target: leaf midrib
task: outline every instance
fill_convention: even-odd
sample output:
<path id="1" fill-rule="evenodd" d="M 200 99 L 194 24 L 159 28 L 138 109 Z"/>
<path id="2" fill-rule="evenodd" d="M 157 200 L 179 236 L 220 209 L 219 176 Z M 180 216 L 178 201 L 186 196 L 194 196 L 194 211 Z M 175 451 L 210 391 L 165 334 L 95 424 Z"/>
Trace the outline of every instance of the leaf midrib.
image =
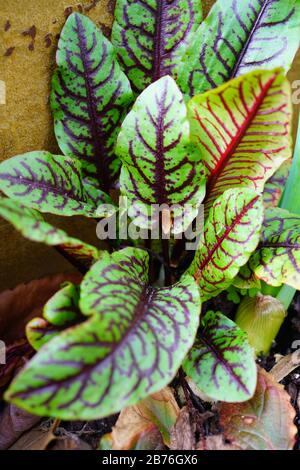
<path id="1" fill-rule="evenodd" d="M 258 200 L 259 196 L 258 195 L 252 199 L 249 203 L 245 205 L 240 213 L 235 217 L 230 225 L 226 227 L 226 229 L 224 233 L 221 237 L 217 239 L 217 241 L 211 250 L 208 251 L 207 255 L 199 266 L 196 271 L 193 275 L 196 281 L 200 279 L 202 271 L 212 258 L 214 254 L 231 232 L 239 223 L 244 216 L 245 216 L 249 209 L 251 209 Z"/>
<path id="2" fill-rule="evenodd" d="M 231 79 L 237 76 L 238 70 L 241 63 L 245 56 L 249 46 L 256 31 L 261 19 L 264 14 L 266 9 L 270 2 L 270 0 L 264 0 L 264 2 L 261 6 L 261 8 L 252 27 L 247 39 L 241 51 L 238 59 L 237 62 L 234 67 L 229 78 L 230 79 Z"/>
<path id="3" fill-rule="evenodd" d="M 204 203 L 209 199 L 210 195 L 214 188 L 218 180 L 218 178 L 226 166 L 226 165 L 238 147 L 243 138 L 246 131 L 250 126 L 266 96 L 268 91 L 272 86 L 277 77 L 276 72 L 268 81 L 264 86 L 258 99 L 256 100 L 243 124 L 229 146 L 221 156 L 220 160 L 211 174 L 208 180 L 207 189 L 206 195 Z"/>

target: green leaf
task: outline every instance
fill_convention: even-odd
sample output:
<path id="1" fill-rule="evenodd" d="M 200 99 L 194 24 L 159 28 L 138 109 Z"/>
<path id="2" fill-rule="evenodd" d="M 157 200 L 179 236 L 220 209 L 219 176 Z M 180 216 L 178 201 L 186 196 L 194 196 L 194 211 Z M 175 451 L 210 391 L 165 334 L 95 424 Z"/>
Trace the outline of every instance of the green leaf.
<path id="1" fill-rule="evenodd" d="M 64 287 L 55 293 L 48 301 L 45 305 L 43 311 L 43 315 L 46 320 L 50 323 L 56 326 L 65 326 L 77 321 L 80 316 L 79 303 L 79 297 L 80 293 L 79 288 L 80 287 L 68 282 Z"/>
<path id="2" fill-rule="evenodd" d="M 291 159 L 285 161 L 267 182 L 266 182 L 263 195 L 265 207 L 269 208 L 273 207 L 277 207 L 281 198 L 291 169 L 291 165 L 292 161 Z"/>
<path id="3" fill-rule="evenodd" d="M 91 263 L 99 258 L 99 250 L 95 247 L 75 238 L 71 237 L 64 231 L 53 226 L 45 221 L 40 213 L 36 210 L 27 208 L 18 202 L 14 200 L 4 198 L 0 198 L 0 215 L 9 222 L 28 239 L 32 241 L 44 243 L 47 245 L 59 247 L 61 250 L 77 260 L 85 266 L 89 266 Z"/>
<path id="4" fill-rule="evenodd" d="M 68 327 L 78 324 L 84 318 L 79 309 L 79 287 L 71 283 L 68 283 L 54 294 L 45 305 L 43 311 L 43 318 L 33 318 L 26 326 L 26 335 L 30 344 L 37 350 Z"/>
<path id="5" fill-rule="evenodd" d="M 138 0 L 134 1 L 128 0 L 117 0 L 115 10 L 115 19 L 112 31 L 112 41 L 117 50 L 119 59 L 122 66 L 136 91 L 140 92 L 150 84 L 165 75 L 171 75 L 174 69 L 180 62 L 182 56 L 195 31 L 202 21 L 202 9 L 200 0 L 145 0 Z"/>
<path id="6" fill-rule="evenodd" d="M 101 217 L 101 204 L 111 201 L 107 195 L 98 189 L 88 180 L 83 180 L 80 163 L 68 157 L 62 156 L 57 156 L 45 151 L 35 151 L 16 156 L 1 163 L 0 168 L 0 189 L 9 197 L 23 204 L 28 207 L 41 211 L 64 216 L 81 215 L 88 217 Z"/>
<path id="7" fill-rule="evenodd" d="M 61 33 L 56 57 L 58 69 L 53 78 L 52 85 L 51 104 L 54 116 L 55 132 L 60 148 L 65 155 L 77 157 L 82 164 L 84 176 L 94 177 L 104 191 L 108 192 L 110 181 L 115 177 L 120 165 L 114 154 L 114 147 L 120 124 L 128 106 L 132 100 L 132 94 L 129 82 L 117 63 L 116 54 L 112 45 L 98 29 L 90 19 L 77 13 L 69 16 Z"/>
<path id="8" fill-rule="evenodd" d="M 205 301 L 215 296 L 228 287 L 238 272 L 240 267 L 245 264 L 258 244 L 263 215 L 262 198 L 253 191 L 248 189 L 233 189 L 227 191 L 215 201 L 210 211 L 204 227 L 204 231 L 199 242 L 199 247 L 196 252 L 195 257 L 188 271 L 198 281 L 201 291 L 201 300 Z"/>
<path id="9" fill-rule="evenodd" d="M 209 209 L 215 199 L 227 189 L 234 187 L 247 187 L 259 192 L 263 191 L 264 184 L 284 161 L 291 158 L 291 138 L 290 133 L 291 107 L 290 86 L 281 69 L 270 71 L 259 71 L 251 73 L 233 80 L 213 91 L 194 97 L 188 104 L 189 116 L 191 127 L 191 139 L 198 145 L 202 159 L 207 171 L 207 188 L 205 200 L 205 208 Z"/>
<path id="10" fill-rule="evenodd" d="M 199 323 L 200 303 L 199 289 L 191 276 L 185 275 L 175 286 L 164 288 L 157 288 L 148 286 L 148 271 L 149 257 L 145 251 L 132 248 L 127 248 L 111 255 L 105 253 L 86 275 L 81 286 L 80 308 L 85 315 L 89 316 L 88 320 L 78 326 L 68 329 L 45 345 L 14 381 L 6 395 L 6 399 L 38 415 L 53 416 L 65 419 L 94 419 L 110 415 L 160 390 L 173 379 L 182 361 L 193 343 Z"/>
<path id="11" fill-rule="evenodd" d="M 212 399 L 227 402 L 241 402 L 247 400 L 252 397 L 255 391 L 256 383 L 256 366 L 254 352 L 247 340 L 247 335 L 232 321 L 225 316 L 220 312 L 208 311 L 202 319 L 199 333 L 195 343 L 188 355 L 183 365 L 183 369 L 192 380 L 200 391 Z"/>
<path id="12" fill-rule="evenodd" d="M 218 0 L 208 16 L 198 29 L 193 38 L 183 59 L 179 71 L 178 83 L 184 93 L 191 97 L 199 93 L 203 93 L 222 84 L 235 77 L 259 69 L 270 69 L 281 66 L 288 70 L 299 46 L 300 26 L 300 5 L 299 0 Z"/>
<path id="13" fill-rule="evenodd" d="M 275 208 L 266 210 L 261 241 L 256 252 L 252 256 L 249 261 L 249 266 L 258 278 L 273 286 L 279 286 L 283 284 L 287 284 L 299 290 L 300 288 L 300 215 L 290 213 L 284 209 Z"/>
<path id="14" fill-rule="evenodd" d="M 148 216 L 153 204 L 174 206 L 174 232 L 182 232 L 181 216 L 177 222 L 177 216 L 180 216 L 185 205 L 189 205 L 190 211 L 184 221 L 187 226 L 196 215 L 200 204 L 204 196 L 205 189 L 202 165 L 199 161 L 199 152 L 189 141 L 189 124 L 186 116 L 187 112 L 182 95 L 173 79 L 167 76 L 149 86 L 137 99 L 132 110 L 124 120 L 118 137 L 116 151 L 123 163 L 121 174 L 121 190 L 130 200 L 129 214 L 134 220 L 135 224 L 147 228 Z"/>
<path id="15" fill-rule="evenodd" d="M 37 351 L 48 342 L 56 336 L 63 330 L 60 328 L 51 324 L 44 319 L 39 317 L 36 317 L 29 321 L 29 322 L 26 326 L 26 336 L 29 343 L 33 348 Z"/>

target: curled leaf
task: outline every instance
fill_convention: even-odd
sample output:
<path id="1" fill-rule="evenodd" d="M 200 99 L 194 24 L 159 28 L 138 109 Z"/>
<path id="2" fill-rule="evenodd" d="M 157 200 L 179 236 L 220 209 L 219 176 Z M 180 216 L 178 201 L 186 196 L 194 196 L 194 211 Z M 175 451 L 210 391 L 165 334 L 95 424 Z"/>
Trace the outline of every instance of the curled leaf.
<path id="1" fill-rule="evenodd" d="M 167 385 L 172 379 L 193 342 L 199 322 L 200 298 L 197 285 L 191 276 L 185 275 L 175 286 L 164 288 L 148 287 L 148 254 L 143 250 L 128 248 L 111 254 L 106 253 L 88 272 L 81 286 L 80 309 L 89 319 L 77 326 L 68 329 L 45 345 L 14 381 L 6 395 L 7 399 L 39 415 L 48 415 L 68 419 L 93 419 L 107 416 L 137 402 Z"/>
<path id="2" fill-rule="evenodd" d="M 70 236 L 64 231 L 53 226 L 44 220 L 42 215 L 37 211 L 26 207 L 20 203 L 12 199 L 0 198 L 0 215 L 14 226 L 24 236 L 32 241 L 44 243 L 48 245 L 58 247 L 61 251 L 77 261 L 84 266 L 88 266 L 99 257 L 99 250 L 95 247 Z"/>

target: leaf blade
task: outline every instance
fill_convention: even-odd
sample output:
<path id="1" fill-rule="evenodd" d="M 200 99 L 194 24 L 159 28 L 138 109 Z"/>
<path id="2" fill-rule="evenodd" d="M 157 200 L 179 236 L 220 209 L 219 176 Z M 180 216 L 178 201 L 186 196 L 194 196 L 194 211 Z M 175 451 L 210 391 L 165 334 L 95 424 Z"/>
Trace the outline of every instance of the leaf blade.
<path id="1" fill-rule="evenodd" d="M 98 217 L 97 210 L 101 209 L 102 203 L 110 201 L 109 197 L 88 181 L 83 181 L 80 164 L 68 157 L 54 155 L 45 151 L 35 151 L 13 157 L 1 163 L 0 168 L 0 174 L 1 190 L 10 198 L 28 207 L 41 211 L 64 216 L 81 215 L 88 217 Z"/>
<path id="2" fill-rule="evenodd" d="M 175 219 L 174 226 L 176 225 L 176 213 L 180 215 L 185 204 L 190 206 L 192 214 L 186 224 L 196 215 L 198 207 L 203 199 L 205 190 L 203 173 L 197 150 L 189 141 L 189 127 L 182 95 L 173 79 L 166 76 L 149 86 L 137 99 L 131 111 L 124 120 L 117 142 L 116 151 L 123 163 L 120 181 L 122 193 L 130 198 L 130 216 L 135 219 L 135 223 L 148 228 L 148 212 L 154 204 L 174 206 Z"/>
<path id="3" fill-rule="evenodd" d="M 119 59 L 135 90 L 140 92 L 150 84 L 165 75 L 171 75 L 175 66 L 179 63 L 185 49 L 197 27 L 201 23 L 202 17 L 201 3 L 196 0 L 189 1 L 185 0 L 176 0 L 171 2 L 166 0 L 142 1 L 117 0 L 115 11 L 115 19 L 112 31 L 112 41 L 117 50 Z"/>
<path id="4" fill-rule="evenodd" d="M 249 187 L 261 193 L 265 182 L 283 162 L 291 157 L 290 123 L 291 111 L 291 102 L 289 84 L 279 68 L 273 71 L 259 71 L 251 73 L 233 80 L 211 92 L 194 97 L 188 104 L 189 118 L 191 125 L 191 139 L 199 147 L 207 173 L 208 182 L 205 200 L 207 209 L 209 209 L 214 200 L 226 189 L 234 187 Z"/>
<path id="5" fill-rule="evenodd" d="M 91 269 L 83 281 L 80 307 L 83 313 L 90 317 L 87 321 L 62 333 L 43 347 L 12 385 L 6 397 L 26 409 L 33 409 L 36 414 L 73 418 L 78 417 L 90 419 L 100 416 L 110 415 L 125 406 L 131 405 L 164 387 L 174 376 L 181 362 L 192 344 L 199 323 L 200 300 L 198 287 L 189 275 L 171 288 L 153 289 L 148 290 L 148 254 L 142 250 L 127 248 L 111 255 L 105 254 Z M 174 298 L 174 305 L 168 301 L 168 295 Z M 86 348 L 83 355 L 82 347 Z"/>
<path id="6" fill-rule="evenodd" d="M 188 272 L 192 274 L 199 284 L 202 302 L 215 296 L 229 286 L 238 272 L 240 267 L 245 264 L 256 247 L 259 241 L 259 234 L 263 218 L 262 198 L 250 189 L 233 189 L 227 191 L 217 199 L 211 209 L 204 227 L 204 232 L 199 242 L 199 246 Z"/>
<path id="7" fill-rule="evenodd" d="M 65 252 L 88 267 L 91 263 L 99 258 L 99 250 L 95 247 L 75 238 L 71 237 L 64 231 L 53 226 L 45 221 L 39 212 L 28 208 L 20 204 L 13 200 L 0 198 L 0 215 L 14 226 L 24 236 L 30 240 L 36 242 L 45 243 L 46 245 L 59 247 Z"/>
<path id="8" fill-rule="evenodd" d="M 53 113 L 55 126 L 55 134 L 61 149 L 65 155 L 78 158 L 82 164 L 84 176 L 92 177 L 96 179 L 104 191 L 108 192 L 109 184 L 115 177 L 118 172 L 120 165 L 114 154 L 114 147 L 119 126 L 124 116 L 124 112 L 132 100 L 132 94 L 128 80 L 121 70 L 116 60 L 114 48 L 88 17 L 75 13 L 70 15 L 63 29 L 60 37 L 56 59 L 58 67 L 52 82 L 51 105 Z"/>
<path id="9" fill-rule="evenodd" d="M 255 391 L 256 383 L 256 364 L 253 350 L 247 342 L 247 335 L 233 322 L 220 312 L 214 312 L 210 311 L 205 314 L 201 321 L 201 326 L 199 335 L 193 347 L 189 353 L 183 365 L 183 369 L 201 391 L 209 397 L 215 400 L 227 402 L 242 402 L 247 400 L 252 397 Z"/>
<path id="10" fill-rule="evenodd" d="M 235 0 L 219 0 L 212 8 L 209 15 L 198 29 L 183 59 L 183 63 L 178 72 L 178 83 L 184 93 L 190 96 L 210 90 L 233 78 L 257 69 L 271 69 L 277 67 L 283 67 L 288 70 L 299 46 L 300 22 L 300 6 L 298 0 L 246 0 L 242 2 Z"/>

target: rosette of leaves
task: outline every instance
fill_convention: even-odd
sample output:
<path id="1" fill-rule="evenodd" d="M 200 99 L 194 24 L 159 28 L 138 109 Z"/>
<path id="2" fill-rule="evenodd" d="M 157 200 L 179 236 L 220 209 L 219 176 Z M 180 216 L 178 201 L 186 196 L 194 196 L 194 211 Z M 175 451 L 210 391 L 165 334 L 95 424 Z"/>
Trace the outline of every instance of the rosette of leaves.
<path id="1" fill-rule="evenodd" d="M 271 285 L 286 283 L 299 288 L 297 248 L 299 225 L 297 216 L 264 210 L 267 192 L 263 193 L 266 182 L 276 191 L 280 174 L 272 176 L 291 159 L 290 125 L 291 115 L 290 87 L 285 75 L 299 44 L 300 13 L 298 0 L 219 1 L 203 23 L 200 1 L 133 1 L 117 0 L 111 43 L 89 19 L 79 14 L 70 14 L 60 38 L 51 96 L 55 133 L 63 156 L 40 151 L 14 157 L 0 165 L 1 190 L 8 197 L 0 199 L 0 213 L 29 239 L 54 246 L 86 274 L 80 286 L 64 285 L 45 306 L 42 318 L 34 319 L 27 327 L 27 336 L 37 353 L 16 378 L 5 396 L 18 406 L 41 416 L 86 420 L 104 417 L 136 404 L 168 386 L 181 366 L 201 392 L 218 401 L 240 402 L 249 400 L 255 392 L 256 372 L 253 352 L 244 333 L 222 313 L 207 309 L 201 317 L 201 303 L 209 301 L 240 280 L 246 283 L 248 274 L 259 290 L 260 279 Z M 129 199 L 130 215 L 138 226 L 145 227 L 146 216 L 153 205 L 167 206 L 173 234 L 179 235 L 187 227 L 179 225 L 179 210 L 187 205 L 191 208 L 186 225 L 192 224 L 203 201 L 206 209 L 203 232 L 199 235 L 193 259 L 186 264 L 169 267 L 169 244 L 162 240 L 161 248 L 150 247 L 151 257 L 145 249 L 128 247 L 115 252 L 115 244 L 109 243 L 105 252 L 72 237 L 48 223 L 45 213 L 67 216 L 81 215 L 94 219 L 108 215 L 114 210 L 109 196 L 120 187 L 121 194 Z M 159 270 L 164 266 L 172 274 L 163 287 Z"/>

